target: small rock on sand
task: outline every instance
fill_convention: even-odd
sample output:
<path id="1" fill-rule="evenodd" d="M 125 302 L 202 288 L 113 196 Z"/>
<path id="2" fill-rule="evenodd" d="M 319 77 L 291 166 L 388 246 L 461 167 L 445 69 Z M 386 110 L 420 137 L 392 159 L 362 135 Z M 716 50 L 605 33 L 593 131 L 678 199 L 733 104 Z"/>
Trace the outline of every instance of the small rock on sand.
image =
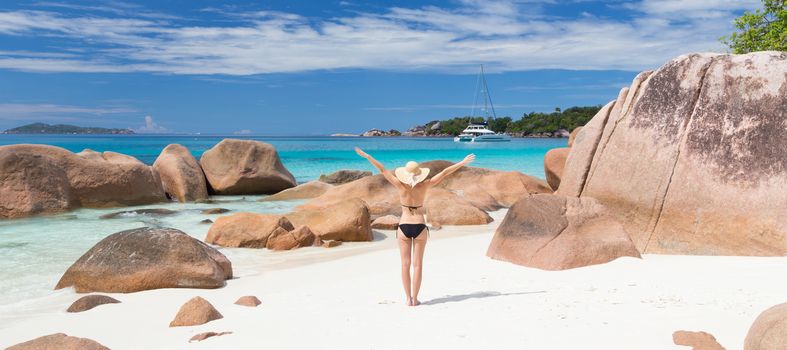
<path id="1" fill-rule="evenodd" d="M 74 302 L 66 311 L 73 313 L 86 311 L 100 305 L 112 303 L 121 303 L 118 300 L 108 296 L 95 294 L 96 295 L 89 295 L 82 297 Z"/>
<path id="2" fill-rule="evenodd" d="M 91 339 L 69 336 L 63 333 L 58 333 L 44 336 L 8 347 L 6 350 L 109 350 L 109 348 Z"/>
<path id="3" fill-rule="evenodd" d="M 200 297 L 194 297 L 182 306 L 177 314 L 169 326 L 171 327 L 200 325 L 215 320 L 223 318 L 223 316 L 206 300 Z"/>
<path id="4" fill-rule="evenodd" d="M 228 331 L 226 332 L 206 332 L 198 334 L 190 338 L 189 342 L 198 341 L 202 341 L 208 338 L 216 336 L 220 336 L 224 335 L 231 334 L 233 333 Z"/>
<path id="5" fill-rule="evenodd" d="M 252 307 L 256 307 L 261 304 L 261 302 L 256 296 L 252 296 L 250 295 L 248 296 L 243 296 L 238 299 L 234 304 L 243 306 Z"/>
<path id="6" fill-rule="evenodd" d="M 324 241 L 324 243 L 322 245 L 323 247 L 328 248 L 332 248 L 338 246 L 342 244 L 342 241 L 334 240 L 330 240 L 328 241 Z"/>
<path id="7" fill-rule="evenodd" d="M 689 346 L 693 348 L 693 350 L 726 350 L 716 340 L 714 336 L 706 332 L 701 331 L 697 332 L 680 330 L 673 333 L 673 340 L 676 345 Z"/>

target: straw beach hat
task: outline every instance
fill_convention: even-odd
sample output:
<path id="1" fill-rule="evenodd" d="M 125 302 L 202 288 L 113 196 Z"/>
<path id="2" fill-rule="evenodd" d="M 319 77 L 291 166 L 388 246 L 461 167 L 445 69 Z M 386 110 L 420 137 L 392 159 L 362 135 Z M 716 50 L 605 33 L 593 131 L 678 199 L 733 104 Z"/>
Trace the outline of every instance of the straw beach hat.
<path id="1" fill-rule="evenodd" d="M 417 184 L 421 182 L 426 179 L 430 171 L 430 168 L 418 168 L 419 163 L 412 161 L 408 161 L 404 167 L 396 168 L 394 173 L 398 180 L 413 187 Z"/>

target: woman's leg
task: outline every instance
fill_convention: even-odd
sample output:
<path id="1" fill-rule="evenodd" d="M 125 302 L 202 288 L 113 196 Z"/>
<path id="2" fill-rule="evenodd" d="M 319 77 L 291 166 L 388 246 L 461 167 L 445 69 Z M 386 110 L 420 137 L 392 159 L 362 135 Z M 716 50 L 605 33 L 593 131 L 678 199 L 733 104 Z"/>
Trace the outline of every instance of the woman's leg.
<path id="1" fill-rule="evenodd" d="M 410 270 L 411 260 L 412 240 L 408 238 L 400 231 L 398 234 L 398 239 L 397 239 L 400 250 L 401 260 L 401 276 L 404 289 L 406 294 L 407 300 L 408 305 L 411 305 L 411 285 Z"/>
<path id="2" fill-rule="evenodd" d="M 417 305 L 421 302 L 418 301 L 418 294 L 420 289 L 422 278 L 422 265 L 425 248 L 428 236 L 428 229 L 424 229 L 413 241 L 413 282 L 412 295 L 413 305 Z"/>

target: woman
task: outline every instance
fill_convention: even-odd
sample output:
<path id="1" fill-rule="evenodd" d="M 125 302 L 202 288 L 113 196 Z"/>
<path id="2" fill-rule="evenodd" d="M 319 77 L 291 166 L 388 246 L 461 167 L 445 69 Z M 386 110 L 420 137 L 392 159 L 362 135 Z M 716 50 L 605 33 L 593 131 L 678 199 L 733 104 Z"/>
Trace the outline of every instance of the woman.
<path id="1" fill-rule="evenodd" d="M 397 239 L 400 250 L 402 265 L 402 281 L 409 306 L 415 306 L 419 304 L 418 297 L 422 276 L 422 264 L 424 251 L 428 236 L 428 230 L 426 226 L 424 202 L 427 191 L 463 166 L 472 162 L 476 157 L 472 154 L 466 156 L 463 161 L 448 167 L 430 179 L 427 179 L 430 169 L 418 167 L 418 163 L 411 161 L 407 163 L 405 167 L 401 167 L 392 172 L 385 169 L 381 163 L 357 147 L 354 149 L 358 155 L 365 158 L 380 171 L 387 181 L 398 189 L 402 213 L 397 231 Z M 411 285 L 410 269 L 411 261 L 413 266 L 413 276 Z"/>

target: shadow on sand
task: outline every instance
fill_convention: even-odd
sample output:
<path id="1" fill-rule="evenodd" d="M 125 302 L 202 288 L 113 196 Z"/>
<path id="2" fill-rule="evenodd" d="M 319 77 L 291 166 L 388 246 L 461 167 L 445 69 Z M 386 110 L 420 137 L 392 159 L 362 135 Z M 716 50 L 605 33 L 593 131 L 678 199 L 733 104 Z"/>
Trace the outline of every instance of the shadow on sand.
<path id="1" fill-rule="evenodd" d="M 380 241 L 384 240 L 388 238 L 384 233 L 379 232 L 376 230 L 372 230 L 372 234 L 373 236 L 372 241 Z"/>
<path id="2" fill-rule="evenodd" d="M 544 290 L 540 291 L 519 292 L 507 293 L 502 293 L 494 291 L 481 291 L 467 294 L 457 295 L 448 295 L 444 297 L 434 299 L 427 301 L 421 303 L 421 305 L 432 305 L 453 302 L 458 302 L 463 301 L 468 299 L 483 298 L 502 296 L 533 294 L 546 293 L 547 291 Z"/>

